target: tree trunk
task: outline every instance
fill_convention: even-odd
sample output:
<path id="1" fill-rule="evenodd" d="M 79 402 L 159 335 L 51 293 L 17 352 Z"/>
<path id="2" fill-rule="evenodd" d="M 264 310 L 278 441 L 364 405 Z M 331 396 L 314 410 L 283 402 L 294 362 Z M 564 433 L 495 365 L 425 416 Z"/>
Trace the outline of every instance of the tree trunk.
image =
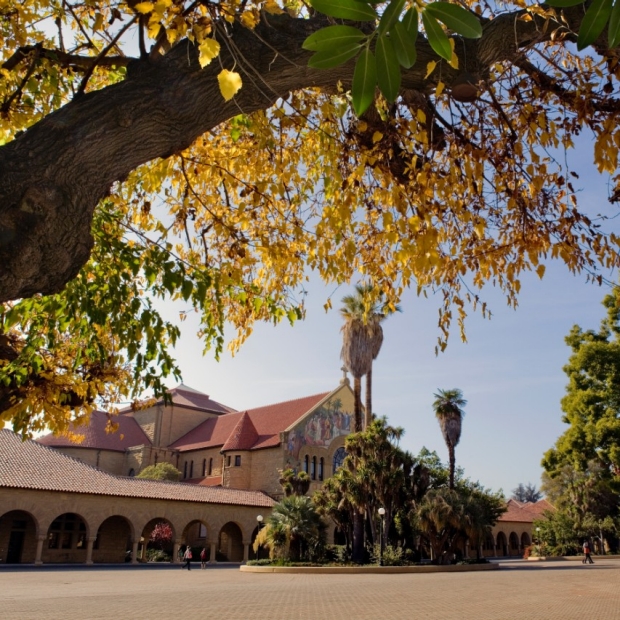
<path id="1" fill-rule="evenodd" d="M 455 449 L 453 445 L 449 443 L 448 445 L 449 455 L 449 487 L 452 491 L 454 488 L 455 466 Z"/>
<path id="2" fill-rule="evenodd" d="M 201 70 L 194 45 L 185 39 L 157 60 L 136 60 L 129 63 L 125 81 L 74 98 L 71 102 L 39 121 L 0 150 L 0 302 L 40 294 L 58 293 L 87 261 L 93 242 L 90 231 L 94 209 L 117 182 L 123 181 L 132 170 L 153 159 L 166 158 L 187 148 L 200 136 L 235 115 L 265 109 L 294 90 L 316 86 L 333 92 L 339 82 L 346 91 L 351 85 L 354 60 L 331 70 L 312 70 L 306 65 L 311 54 L 300 47 L 307 36 L 328 23 L 327 18 L 295 19 L 285 15 L 264 15 L 255 32 L 237 25 L 226 29 L 230 33 L 219 59 Z M 440 60 L 423 36 L 417 37 L 417 63 L 403 74 L 401 91 L 432 92 L 439 78 L 448 87 L 465 69 L 486 79 L 494 63 L 516 59 L 520 48 L 549 39 L 555 30 L 536 15 L 529 22 L 518 18 L 524 11 L 503 14 L 485 24 L 481 39 L 458 39 L 455 50 L 460 62 L 458 71 L 441 61 L 441 70 L 427 75 L 428 62 Z M 260 80 L 247 79 L 234 99 L 225 103 L 218 89 L 217 75 L 222 67 L 236 66 L 250 75 L 261 75 Z M 577 32 L 584 12 L 582 5 L 561 10 L 573 32 Z"/>
<path id="3" fill-rule="evenodd" d="M 370 368 L 366 376 L 365 406 L 365 421 L 364 428 L 367 429 L 372 422 L 373 417 L 372 410 L 372 362 Z"/>
<path id="4" fill-rule="evenodd" d="M 357 433 L 363 430 L 362 408 L 361 399 L 361 377 L 354 377 L 354 427 L 351 431 Z"/>
<path id="5" fill-rule="evenodd" d="M 354 509 L 353 530 L 353 539 L 352 562 L 359 564 L 363 564 L 364 558 L 364 514 Z"/>

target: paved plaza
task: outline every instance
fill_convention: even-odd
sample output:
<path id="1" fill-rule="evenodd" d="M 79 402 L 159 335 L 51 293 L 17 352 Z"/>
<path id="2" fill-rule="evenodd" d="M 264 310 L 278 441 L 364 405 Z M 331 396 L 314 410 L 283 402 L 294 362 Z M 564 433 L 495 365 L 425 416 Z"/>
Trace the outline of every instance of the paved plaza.
<path id="1" fill-rule="evenodd" d="M 598 560 L 594 566 L 585 566 L 578 562 L 505 562 L 499 571 L 471 573 L 338 575 L 264 574 L 243 573 L 233 566 L 186 570 L 175 567 L 87 567 L 1 568 L 0 573 L 0 619 L 5 620 L 57 620 L 136 619 L 154 620 L 166 618 L 236 620 L 325 620 L 336 618 L 347 620 L 392 620 L 422 618 L 433 620 L 539 620 L 568 620 L 582 618 L 593 620 L 617 620 L 620 616 L 620 560 Z"/>

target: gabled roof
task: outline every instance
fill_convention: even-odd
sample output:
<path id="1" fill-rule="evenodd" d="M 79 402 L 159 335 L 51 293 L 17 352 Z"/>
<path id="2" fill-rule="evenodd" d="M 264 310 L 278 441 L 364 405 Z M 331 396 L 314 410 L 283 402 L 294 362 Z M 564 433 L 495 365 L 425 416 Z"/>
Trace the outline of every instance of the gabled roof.
<path id="1" fill-rule="evenodd" d="M 66 435 L 56 436 L 49 434 L 39 438 L 35 441 L 43 445 L 56 448 L 65 447 L 90 448 L 123 452 L 129 447 L 141 445 L 150 445 L 151 443 L 148 437 L 133 417 L 122 415 L 110 415 L 101 411 L 92 411 L 88 425 L 79 426 L 71 424 L 69 428 L 70 432 L 84 437 L 83 441 L 79 442 L 73 441 Z M 118 430 L 114 432 L 106 431 L 109 420 L 118 425 Z"/>
<path id="2" fill-rule="evenodd" d="M 547 500 L 542 499 L 537 502 L 527 502 L 523 503 L 510 498 L 507 502 L 507 509 L 505 513 L 501 515 L 498 521 L 519 522 L 532 523 L 534 520 L 543 518 L 543 513 L 547 510 L 556 510 Z"/>
<path id="3" fill-rule="evenodd" d="M 313 409 L 331 393 L 326 392 L 307 397 L 248 410 L 245 412 L 231 413 L 206 420 L 173 443 L 170 447 L 181 451 L 185 451 L 224 446 L 233 434 L 243 415 L 247 415 L 255 429 L 257 437 L 250 449 L 258 449 L 277 446 L 280 442 L 279 434 Z"/>
<path id="4" fill-rule="evenodd" d="M 222 452 L 236 450 L 248 450 L 252 448 L 257 441 L 259 437 L 258 433 L 247 411 L 242 413 L 238 422 L 233 431 L 225 443 L 222 448 Z"/>
<path id="5" fill-rule="evenodd" d="M 111 496 L 115 496 L 234 505 L 269 507 L 275 503 L 271 498 L 262 492 L 189 484 L 148 480 L 111 475 L 33 441 L 22 441 L 20 437 L 8 430 L 0 430 L 0 487 L 66 492 Z"/>
<path id="6" fill-rule="evenodd" d="M 182 384 L 169 391 L 174 405 L 221 414 L 226 414 L 237 410 L 224 405 L 213 400 L 206 394 Z M 156 404 L 163 404 L 165 400 L 161 399 Z"/>

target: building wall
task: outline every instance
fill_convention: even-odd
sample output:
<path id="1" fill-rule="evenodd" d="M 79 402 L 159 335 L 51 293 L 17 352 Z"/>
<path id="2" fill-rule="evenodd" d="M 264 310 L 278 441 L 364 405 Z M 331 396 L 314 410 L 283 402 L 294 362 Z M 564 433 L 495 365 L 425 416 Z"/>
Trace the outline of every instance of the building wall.
<path id="1" fill-rule="evenodd" d="M 209 476 L 209 463 L 212 458 L 212 465 L 211 476 L 222 476 L 222 466 L 223 458 L 220 452 L 220 447 L 211 448 L 180 453 L 179 452 L 178 465 L 174 465 L 182 472 L 181 480 L 188 478 L 202 478 L 203 461 L 206 461 L 206 476 Z M 190 475 L 191 465 L 193 461 L 193 475 Z M 185 463 L 187 463 L 187 476 L 185 476 Z"/>
<path id="2" fill-rule="evenodd" d="M 93 541 L 97 538 L 100 526 L 105 524 L 100 533 L 101 549 L 93 549 L 93 561 L 106 561 L 110 558 L 119 558 L 124 554 L 127 543 L 127 529 L 131 541 L 139 542 L 143 534 L 147 538 L 156 520 L 167 520 L 173 528 L 175 542 L 185 545 L 196 523 L 203 523 L 206 528 L 206 545 L 218 544 L 221 531 L 234 532 L 230 524 L 234 523 L 240 533 L 233 546 L 245 545 L 248 551 L 252 533 L 256 526 L 256 517 L 260 514 L 267 518 L 271 511 L 268 507 L 260 507 L 153 499 L 107 496 L 7 488 L 1 487 L 0 494 L 0 562 L 6 562 L 8 540 L 17 509 L 26 513 L 28 522 L 22 562 L 33 562 L 37 537 L 43 541 L 43 562 L 85 562 L 87 549 L 74 546 L 70 549 L 48 549 L 49 527 L 59 517 L 67 512 L 78 515 L 84 523 L 85 539 Z"/>
<path id="3" fill-rule="evenodd" d="M 125 471 L 125 453 L 116 451 L 77 447 L 60 447 L 55 449 L 67 455 L 77 459 L 87 464 L 116 475 L 127 475 Z"/>

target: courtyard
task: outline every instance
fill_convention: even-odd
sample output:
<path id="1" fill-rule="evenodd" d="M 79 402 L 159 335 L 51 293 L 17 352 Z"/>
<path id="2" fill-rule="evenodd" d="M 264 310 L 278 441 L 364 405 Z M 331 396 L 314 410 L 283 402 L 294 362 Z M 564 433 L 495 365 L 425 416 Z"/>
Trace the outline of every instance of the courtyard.
<path id="1" fill-rule="evenodd" d="M 408 619 L 420 617 L 435 620 L 475 619 L 480 620 L 568 620 L 586 617 L 596 620 L 616 620 L 620 609 L 620 561 L 595 558 L 597 563 L 590 567 L 574 561 L 529 563 L 522 561 L 502 562 L 501 570 L 492 572 L 388 575 L 351 575 L 253 574 L 241 573 L 236 565 L 223 565 L 188 571 L 175 566 L 41 567 L 3 567 L 0 571 L 0 606 L 2 620 L 93 620 L 115 618 L 143 619 L 176 618 L 190 619 L 223 618 L 227 620 L 321 620 L 331 618 L 353 618 L 357 620 Z"/>

